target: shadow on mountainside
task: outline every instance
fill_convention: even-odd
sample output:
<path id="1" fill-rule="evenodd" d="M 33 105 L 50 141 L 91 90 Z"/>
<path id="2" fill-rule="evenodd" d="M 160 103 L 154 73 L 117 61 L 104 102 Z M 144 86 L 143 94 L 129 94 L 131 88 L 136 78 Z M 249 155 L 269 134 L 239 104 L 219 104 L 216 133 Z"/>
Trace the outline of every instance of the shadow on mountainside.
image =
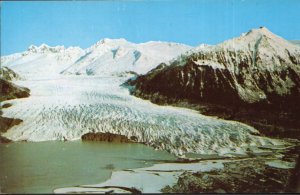
<path id="1" fill-rule="evenodd" d="M 2 109 L 4 109 L 8 108 L 13 105 L 9 103 L 2 103 L 3 101 L 13 99 L 20 98 L 29 97 L 30 93 L 29 94 L 30 90 L 29 89 L 24 87 L 20 87 L 14 84 L 13 83 L 2 78 L 0 78 L 0 103 L 1 101 L 0 110 L 0 133 L 5 133 L 8 129 L 15 125 L 19 125 L 22 121 L 21 119 L 4 117 L 2 116 L 3 114 Z M 10 142 L 10 140 L 6 138 L 1 136 L 1 134 L 0 135 L 0 143 L 6 143 Z"/>

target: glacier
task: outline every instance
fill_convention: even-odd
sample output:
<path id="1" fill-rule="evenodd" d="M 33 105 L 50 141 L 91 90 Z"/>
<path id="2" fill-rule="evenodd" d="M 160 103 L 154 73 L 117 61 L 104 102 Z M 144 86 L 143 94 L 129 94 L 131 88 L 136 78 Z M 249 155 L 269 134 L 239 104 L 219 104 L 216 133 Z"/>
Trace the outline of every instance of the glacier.
<path id="1" fill-rule="evenodd" d="M 2 135 L 14 141 L 30 141 L 34 142 L 52 140 L 79 140 L 83 134 L 90 132 L 107 132 L 124 135 L 128 137 L 135 136 L 139 142 L 153 147 L 156 149 L 165 150 L 179 156 L 183 156 L 188 153 L 199 154 L 205 154 L 230 155 L 235 154 L 244 155 L 250 152 L 261 152 L 264 147 L 266 151 L 270 151 L 269 148 L 280 147 L 288 145 L 285 141 L 259 136 L 259 132 L 252 127 L 238 122 L 221 120 L 213 117 L 204 116 L 193 110 L 168 106 L 164 106 L 156 105 L 150 102 L 130 95 L 128 89 L 121 86 L 129 77 L 103 76 L 69 75 L 63 75 L 52 79 L 36 79 L 20 80 L 15 82 L 16 84 L 27 87 L 31 89 L 31 96 L 28 98 L 5 101 L 14 105 L 3 110 L 3 116 L 8 117 L 19 118 L 23 120 L 21 124 L 13 127 L 7 132 Z"/>

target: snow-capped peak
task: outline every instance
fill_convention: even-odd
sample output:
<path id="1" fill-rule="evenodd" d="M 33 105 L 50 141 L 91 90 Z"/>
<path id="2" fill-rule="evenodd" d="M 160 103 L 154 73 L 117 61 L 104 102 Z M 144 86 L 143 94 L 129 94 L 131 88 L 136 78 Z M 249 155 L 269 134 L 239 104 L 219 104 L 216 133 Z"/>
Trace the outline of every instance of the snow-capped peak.
<path id="1" fill-rule="evenodd" d="M 30 45 L 27 50 L 28 51 L 36 51 L 38 47 L 34 45 Z"/>
<path id="2" fill-rule="evenodd" d="M 258 29 L 252 29 L 244 36 L 239 37 L 238 39 L 241 39 L 246 42 L 257 41 L 257 39 L 261 39 L 262 38 L 267 40 L 271 40 L 278 43 L 285 45 L 288 42 L 281 37 L 275 34 L 270 31 L 265 27 L 261 27 Z"/>
<path id="3" fill-rule="evenodd" d="M 92 46 L 93 48 L 93 46 L 96 47 L 102 45 L 122 45 L 127 43 L 131 43 L 127 41 L 127 40 L 123 38 L 115 39 L 105 38 L 103 39 L 102 39 Z"/>
<path id="4" fill-rule="evenodd" d="M 119 48 L 120 46 L 131 47 L 135 44 L 133 43 L 131 43 L 127 41 L 127 40 L 123 38 L 115 39 L 113 39 L 105 38 L 100 40 L 85 50 L 87 54 L 88 53 L 92 52 L 95 51 L 96 49 L 100 56 L 101 54 L 102 53 L 111 50 Z"/>
<path id="5" fill-rule="evenodd" d="M 245 33 L 245 32 L 241 34 L 241 38 L 242 37 L 252 34 L 259 35 L 257 34 L 261 35 L 270 36 L 274 36 L 274 34 L 265 27 L 263 26 L 262 26 L 257 29 L 253 28 L 255 29 L 252 29 Z"/>
<path id="6" fill-rule="evenodd" d="M 234 52 L 241 51 L 248 51 L 252 52 L 257 50 L 259 48 L 260 53 L 264 52 L 267 56 L 268 51 L 273 51 L 279 55 L 283 56 L 286 50 L 293 53 L 300 53 L 300 48 L 290 42 L 275 34 L 270 31 L 265 27 L 261 27 L 257 29 L 252 29 L 246 33 L 244 33 L 239 37 L 228 40 L 214 46 L 208 46 L 203 48 L 199 48 L 195 49 L 195 52 L 200 52 L 200 51 L 204 52 L 221 51 L 230 51 Z"/>
<path id="7" fill-rule="evenodd" d="M 263 27 L 261 27 L 257 29 L 252 29 L 245 35 L 252 33 L 254 33 L 268 36 L 272 36 L 276 35 L 274 34 L 265 27 L 261 26 Z"/>
<path id="8" fill-rule="evenodd" d="M 115 39 L 105 38 L 99 41 L 101 44 L 110 43 L 124 43 L 129 42 L 125 39 L 123 38 Z"/>
<path id="9" fill-rule="evenodd" d="M 52 47 L 44 43 L 39 46 L 31 45 L 30 45 L 28 49 L 27 50 L 27 54 L 30 53 L 46 53 L 48 52 L 57 53 L 65 50 L 65 47 L 63 46 L 58 46 Z"/>
<path id="10" fill-rule="evenodd" d="M 72 47 L 66 48 L 63 46 L 58 46 L 52 47 L 46 44 L 41 44 L 40 46 L 30 45 L 27 51 L 20 53 L 1 57 L 1 64 L 2 64 L 11 68 L 22 76 L 27 79 L 36 78 L 46 78 L 59 75 L 59 73 L 71 64 L 72 64 L 77 60 L 83 55 L 85 54 L 85 51 L 78 47 Z"/>
<path id="11" fill-rule="evenodd" d="M 106 38 L 99 41 L 95 44 L 85 50 L 85 55 L 79 60 L 74 64 L 66 69 L 63 73 L 70 74 L 106 74 L 113 75 L 128 71 L 133 71 L 139 74 L 143 74 L 152 69 L 156 66 L 162 62 L 167 62 L 173 58 L 186 51 L 190 49 L 191 47 L 182 44 L 165 42 L 153 41 L 139 44 L 130 42 L 123 38 L 117 39 L 110 39 Z"/>

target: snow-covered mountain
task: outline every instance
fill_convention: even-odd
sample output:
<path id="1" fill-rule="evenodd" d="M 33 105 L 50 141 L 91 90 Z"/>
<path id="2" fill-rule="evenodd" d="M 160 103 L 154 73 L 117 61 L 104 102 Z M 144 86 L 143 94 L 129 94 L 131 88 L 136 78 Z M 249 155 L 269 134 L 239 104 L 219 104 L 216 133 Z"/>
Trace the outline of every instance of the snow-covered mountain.
<path id="1" fill-rule="evenodd" d="M 95 44 L 89 48 L 85 50 L 85 55 L 80 58 L 73 64 L 65 70 L 64 69 L 63 73 L 96 75 L 105 75 L 118 74 L 126 72 L 131 71 L 141 74 L 147 73 L 147 72 L 155 67 L 159 64 L 163 62 L 167 62 L 173 58 L 177 57 L 180 54 L 185 52 L 192 47 L 185 45 L 176 43 L 158 42 L 150 42 L 138 44 L 128 42 L 124 39 L 103 39 Z"/>
<path id="2" fill-rule="evenodd" d="M 121 74 L 125 72 L 133 71 L 137 73 L 145 73 L 158 65 L 159 63 L 168 61 L 191 48 L 190 46 L 175 43 L 159 42 L 150 42 L 138 44 L 131 43 L 123 39 L 104 39 L 84 50 L 78 47 L 72 47 L 66 48 L 62 46 L 51 47 L 45 44 L 38 47 L 33 45 L 28 48 L 28 50 L 24 52 L 1 57 L 1 62 L 2 66 L 6 66 L 12 69 L 21 75 L 23 75 L 28 78 L 51 78 L 61 74 L 67 74 L 108 75 Z"/>
<path id="3" fill-rule="evenodd" d="M 136 82 L 137 89 L 135 93 L 148 94 L 159 93 L 166 96 L 176 98 L 183 98 L 227 104 L 236 104 L 240 102 L 249 103 L 268 102 L 280 102 L 279 99 L 290 97 L 294 100 L 300 94 L 300 47 L 274 34 L 264 27 L 251 30 L 237 38 L 229 40 L 214 46 L 199 46 L 181 56 L 168 67 L 155 69 L 146 75 L 139 78 Z"/>
<path id="4" fill-rule="evenodd" d="M 45 44 L 40 45 L 39 47 L 32 45 L 24 52 L 1 57 L 1 65 L 6 66 L 12 69 L 21 75 L 27 78 L 47 78 L 51 77 L 56 76 L 63 70 L 71 64 L 75 62 L 80 56 L 84 55 L 84 50 L 78 47 L 72 47 L 66 48 L 62 46 L 51 47 Z"/>

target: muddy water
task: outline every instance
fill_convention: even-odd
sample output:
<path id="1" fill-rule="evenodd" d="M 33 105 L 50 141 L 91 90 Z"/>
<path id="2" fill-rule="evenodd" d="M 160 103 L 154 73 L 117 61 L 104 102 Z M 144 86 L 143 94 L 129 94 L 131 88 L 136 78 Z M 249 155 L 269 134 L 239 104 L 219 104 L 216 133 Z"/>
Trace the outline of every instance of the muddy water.
<path id="1" fill-rule="evenodd" d="M 168 160 L 175 160 L 176 158 L 168 153 L 163 151 L 156 151 L 146 146 L 139 144 L 131 144 L 99 142 L 83 142 L 79 141 L 69 142 L 50 142 L 28 143 L 23 142 L 7 144 L 0 144 L 0 192 L 9 193 L 52 193 L 54 189 L 66 186 L 73 186 L 85 184 L 100 183 L 110 178 L 112 171 L 150 166 L 157 162 Z"/>

